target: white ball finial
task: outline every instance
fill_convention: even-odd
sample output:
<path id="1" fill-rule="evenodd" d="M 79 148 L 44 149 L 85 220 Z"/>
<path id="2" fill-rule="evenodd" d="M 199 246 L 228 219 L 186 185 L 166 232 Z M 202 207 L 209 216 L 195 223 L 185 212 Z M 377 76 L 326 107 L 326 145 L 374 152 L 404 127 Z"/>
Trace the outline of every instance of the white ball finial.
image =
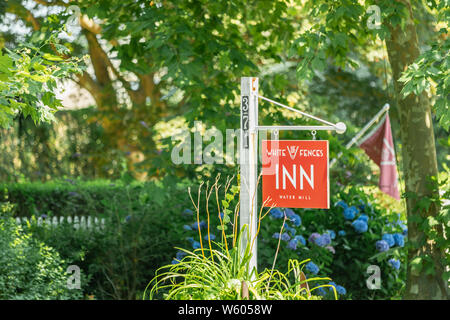
<path id="1" fill-rule="evenodd" d="M 346 130 L 346 125 L 342 122 L 338 122 L 337 124 L 336 122 L 335 129 L 336 127 L 336 132 L 339 134 L 343 134 Z"/>

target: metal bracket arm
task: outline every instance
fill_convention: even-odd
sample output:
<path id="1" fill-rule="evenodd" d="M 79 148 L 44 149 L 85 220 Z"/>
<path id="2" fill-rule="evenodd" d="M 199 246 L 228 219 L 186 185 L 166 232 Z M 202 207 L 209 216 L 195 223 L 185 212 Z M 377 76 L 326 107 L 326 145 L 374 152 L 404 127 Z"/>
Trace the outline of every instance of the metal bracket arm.
<path id="1" fill-rule="evenodd" d="M 316 120 L 325 124 L 327 126 L 260 126 L 256 126 L 256 129 L 261 130 L 335 130 L 339 134 L 343 134 L 346 130 L 346 126 L 343 122 L 339 122 L 335 124 L 332 123 L 294 108 L 290 107 L 268 98 L 258 95 L 258 97 L 269 102 L 282 107 L 286 109 L 300 114 L 306 117 Z"/>

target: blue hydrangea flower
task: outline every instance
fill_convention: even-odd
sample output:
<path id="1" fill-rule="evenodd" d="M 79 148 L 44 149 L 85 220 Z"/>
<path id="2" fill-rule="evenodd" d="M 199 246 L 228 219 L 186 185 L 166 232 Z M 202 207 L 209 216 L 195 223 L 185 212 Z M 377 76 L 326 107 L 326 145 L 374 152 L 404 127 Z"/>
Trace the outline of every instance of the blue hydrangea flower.
<path id="1" fill-rule="evenodd" d="M 315 243 L 315 241 L 319 236 L 320 238 L 320 234 L 318 233 L 312 233 L 308 239 L 309 242 L 311 243 Z"/>
<path id="2" fill-rule="evenodd" d="M 271 210 L 270 213 L 273 218 L 279 219 L 284 217 L 284 216 L 283 212 L 279 209 L 277 208 L 275 208 Z"/>
<path id="3" fill-rule="evenodd" d="M 171 262 L 171 264 L 175 265 L 173 264 L 178 264 L 180 261 L 176 259 L 173 259 Z"/>
<path id="4" fill-rule="evenodd" d="M 336 287 L 337 286 L 335 282 L 329 282 L 328 285 L 330 285 L 334 287 L 335 289 Z M 332 287 L 328 287 L 329 291 L 332 292 L 334 291 Z"/>
<path id="5" fill-rule="evenodd" d="M 346 234 L 347 233 L 343 230 L 339 230 L 341 231 L 338 231 L 338 235 L 341 236 L 345 236 Z"/>
<path id="6" fill-rule="evenodd" d="M 179 260 L 180 260 L 187 255 L 187 253 L 183 251 L 179 250 L 178 250 L 176 254 L 176 259 Z"/>
<path id="7" fill-rule="evenodd" d="M 297 244 L 298 242 L 295 238 L 291 240 L 288 243 L 287 248 L 294 250 L 298 249 L 297 248 Z"/>
<path id="8" fill-rule="evenodd" d="M 366 222 L 367 223 L 369 219 L 369 218 L 366 214 L 362 214 L 356 219 L 361 220 L 362 220 Z"/>
<path id="9" fill-rule="evenodd" d="M 326 233 L 322 235 L 322 237 L 325 241 L 327 246 L 328 245 L 331 243 L 331 236 L 327 233 Z"/>
<path id="10" fill-rule="evenodd" d="M 198 230 L 198 228 L 203 229 L 207 227 L 207 226 L 206 222 L 202 221 L 199 222 L 201 223 L 195 222 L 191 225 L 191 228 L 194 230 Z"/>
<path id="11" fill-rule="evenodd" d="M 406 236 L 407 234 L 408 229 L 404 222 L 403 223 L 400 219 L 397 223 L 397 224 L 402 230 L 402 235 Z"/>
<path id="12" fill-rule="evenodd" d="M 397 270 L 399 270 L 401 264 L 399 260 L 397 259 L 392 259 L 394 258 L 390 259 L 389 258 L 388 262 L 391 266 Z"/>
<path id="13" fill-rule="evenodd" d="M 196 241 L 194 241 L 192 245 L 193 249 L 197 249 L 201 248 L 201 246 L 200 242 Z"/>
<path id="14" fill-rule="evenodd" d="M 315 239 L 314 243 L 319 246 L 322 247 L 324 247 L 326 244 L 325 239 L 321 236 L 319 236 L 319 237 Z"/>
<path id="15" fill-rule="evenodd" d="M 321 296 L 325 296 L 326 294 L 326 292 L 323 287 L 319 287 L 316 289 L 315 290 L 317 293 L 318 294 Z"/>
<path id="16" fill-rule="evenodd" d="M 324 247 L 330 244 L 331 243 L 331 239 L 329 234 L 325 233 L 326 234 L 320 235 L 320 236 L 316 238 L 314 242 L 319 246 Z"/>
<path id="17" fill-rule="evenodd" d="M 383 234 L 382 239 L 383 240 L 384 240 L 388 243 L 389 247 L 393 247 L 395 245 L 395 241 L 394 238 L 392 234 Z"/>
<path id="18" fill-rule="evenodd" d="M 192 245 L 194 242 L 194 241 L 193 237 L 188 237 L 187 239 Z"/>
<path id="19" fill-rule="evenodd" d="M 351 206 L 344 209 L 344 216 L 346 220 L 353 220 L 358 212 L 358 210 L 355 206 Z"/>
<path id="20" fill-rule="evenodd" d="M 296 229 L 291 227 L 287 225 L 285 227 L 286 232 L 290 233 L 292 235 L 290 236 L 295 236 L 297 230 Z"/>
<path id="21" fill-rule="evenodd" d="M 320 270 L 318 266 L 311 261 L 309 262 L 305 265 L 306 270 L 313 274 L 317 274 L 319 271 Z"/>
<path id="22" fill-rule="evenodd" d="M 223 220 L 224 216 L 224 213 L 222 212 L 221 211 L 218 215 L 220 220 Z"/>
<path id="23" fill-rule="evenodd" d="M 289 235 L 287 234 L 289 233 L 283 233 L 281 236 L 281 240 L 285 241 L 289 241 L 291 239 Z"/>
<path id="24" fill-rule="evenodd" d="M 288 208 L 285 208 L 284 210 L 286 215 L 288 219 L 292 219 L 292 218 L 295 214 L 295 213 L 292 209 Z"/>
<path id="25" fill-rule="evenodd" d="M 336 233 L 332 230 L 327 230 L 326 233 L 329 234 L 329 235 L 331 239 L 332 240 L 336 238 Z"/>
<path id="26" fill-rule="evenodd" d="M 342 286 L 338 285 L 335 287 L 338 294 L 341 295 L 345 295 L 346 293 L 346 289 Z"/>
<path id="27" fill-rule="evenodd" d="M 301 219 L 299 215 L 295 214 L 291 217 L 291 221 L 293 222 L 294 226 L 298 227 L 299 226 L 301 225 Z"/>
<path id="28" fill-rule="evenodd" d="M 299 235 L 295 236 L 295 239 L 303 245 L 306 245 L 306 241 L 303 236 Z"/>
<path id="29" fill-rule="evenodd" d="M 191 231 L 192 230 L 191 226 L 187 225 L 183 225 L 183 229 L 187 231 Z"/>
<path id="30" fill-rule="evenodd" d="M 357 233 L 363 233 L 367 231 L 368 229 L 368 224 L 363 220 L 355 220 L 352 224 L 353 227 Z"/>
<path id="31" fill-rule="evenodd" d="M 337 293 L 337 294 L 341 295 L 345 295 L 346 293 L 346 289 L 342 286 L 338 285 L 334 282 L 329 282 L 328 285 L 330 285 L 334 287 Z M 332 292 L 334 291 L 332 287 L 328 287 L 330 292 Z"/>
<path id="32" fill-rule="evenodd" d="M 198 224 L 199 226 L 198 222 L 194 222 L 191 226 L 192 230 L 197 230 L 198 228 Z M 201 228 L 201 225 L 200 226 Z"/>
<path id="33" fill-rule="evenodd" d="M 211 241 L 214 241 L 216 238 L 217 237 L 213 234 L 209 234 L 211 235 L 209 237 Z M 205 235 L 204 238 L 204 240 L 208 241 L 208 235 Z"/>
<path id="34" fill-rule="evenodd" d="M 403 235 L 399 233 L 395 233 L 393 236 L 394 242 L 395 240 L 395 245 L 400 246 L 398 247 L 403 247 L 404 245 L 404 237 Z"/>
<path id="35" fill-rule="evenodd" d="M 182 213 L 182 215 L 188 216 L 192 216 L 193 215 L 193 211 L 189 209 L 185 209 Z"/>
<path id="36" fill-rule="evenodd" d="M 335 205 L 335 206 L 339 206 L 345 209 L 348 208 L 348 205 L 345 201 L 342 200 L 338 201 Z"/>
<path id="37" fill-rule="evenodd" d="M 279 239 L 280 235 L 279 233 L 274 233 L 272 236 L 272 238 Z"/>
<path id="38" fill-rule="evenodd" d="M 388 250 L 389 250 L 389 244 L 384 240 L 380 240 L 376 242 L 376 249 L 380 252 L 384 252 Z"/>

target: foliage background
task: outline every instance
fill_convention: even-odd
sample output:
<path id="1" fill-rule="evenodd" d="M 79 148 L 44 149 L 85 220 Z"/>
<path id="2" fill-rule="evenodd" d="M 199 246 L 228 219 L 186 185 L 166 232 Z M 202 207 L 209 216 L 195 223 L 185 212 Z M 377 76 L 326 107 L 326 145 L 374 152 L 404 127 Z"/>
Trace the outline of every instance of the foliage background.
<path id="1" fill-rule="evenodd" d="M 357 147 L 346 151 L 343 147 L 387 101 L 391 106 L 390 113 L 399 169 L 402 173 L 402 144 L 399 138 L 399 117 L 391 70 L 383 40 L 388 35 L 386 28 L 370 31 L 364 27 L 368 16 L 363 12 L 371 2 L 339 1 L 336 7 L 301 1 L 122 1 L 76 1 L 80 14 L 75 25 L 62 26 L 75 16 L 67 7 L 76 2 L 61 0 L 11 0 L 0 3 L 0 86 L 1 124 L 10 126 L 0 129 L 0 177 L 3 199 L 17 205 L 14 214 L 20 216 L 65 216 L 75 214 L 99 216 L 107 219 L 106 229 L 102 233 L 74 230 L 68 225 L 54 230 L 33 225 L 29 227 L 34 237 L 54 247 L 66 261 L 80 265 L 89 276 L 83 293 L 98 298 L 136 298 L 157 267 L 172 259 L 174 246 L 189 244 L 182 226 L 191 217 L 179 217 L 185 208 L 191 208 L 185 189 L 217 176 L 237 174 L 235 165 L 174 165 L 169 156 L 177 141 L 170 139 L 183 127 L 195 132 L 194 121 L 202 121 L 206 128 L 214 127 L 224 133 L 227 128 L 236 129 L 239 122 L 239 80 L 241 76 L 255 75 L 260 78 L 261 94 L 333 122 L 344 121 L 349 129 L 341 136 L 319 131 L 318 139 L 329 139 L 331 157 L 344 153 L 330 174 L 337 191 L 350 186 L 377 185 L 378 169 Z M 404 73 L 405 93 L 425 91 L 432 99 L 436 113 L 433 117 L 439 170 L 444 170 L 449 159 L 448 112 L 448 39 L 446 29 L 447 1 L 411 1 L 415 15 L 422 57 Z M 58 85 L 84 88 L 93 98 L 96 104 L 86 108 L 62 109 L 54 114 L 56 121 L 35 126 L 35 122 L 53 119 L 52 115 L 61 105 L 51 89 Z M 261 124 L 307 124 L 306 120 L 261 102 Z M 403 202 L 394 202 L 378 193 L 364 201 L 376 202 L 380 220 L 396 211 L 404 215 Z M 309 212 L 301 212 L 308 233 L 342 224 L 339 212 L 333 212 L 333 221 L 321 216 L 319 224 L 313 225 L 317 216 Z M 403 9 L 390 1 L 381 1 L 383 20 L 398 24 L 402 22 Z M 363 241 L 372 241 L 384 227 L 384 222 L 378 220 Z M 282 132 L 279 138 L 288 139 L 310 138 L 310 133 Z M 340 263 L 322 256 L 321 267 L 330 272 Z M 381 297 L 398 297 L 399 288 L 392 278 L 391 286 Z M 348 297 L 369 297 L 343 280 L 351 292 Z M 361 270 L 373 252 L 368 248 L 360 256 Z M 48 102 L 47 108 L 39 109 L 40 100 Z M 270 239 L 272 223 L 264 227 Z M 267 240 L 268 257 L 273 244 Z M 28 87 L 32 89 L 28 96 L 22 91 Z M 288 253 L 282 253 L 281 260 L 287 259 Z"/>

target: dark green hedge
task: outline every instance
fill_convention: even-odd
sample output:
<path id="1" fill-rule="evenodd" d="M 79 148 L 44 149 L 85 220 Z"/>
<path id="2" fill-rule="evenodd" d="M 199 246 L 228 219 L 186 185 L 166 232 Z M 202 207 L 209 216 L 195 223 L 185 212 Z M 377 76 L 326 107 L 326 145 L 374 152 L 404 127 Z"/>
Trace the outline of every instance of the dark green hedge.
<path id="1" fill-rule="evenodd" d="M 105 219 L 106 223 L 102 230 L 75 230 L 73 225 L 65 224 L 55 227 L 31 225 L 29 231 L 39 240 L 56 249 L 65 261 L 79 266 L 87 277 L 87 283 L 82 284 L 83 295 L 93 295 L 98 299 L 137 299 L 159 267 L 171 262 L 176 252 L 175 247 L 185 246 L 186 235 L 180 226 L 186 223 L 193 223 L 195 218 L 181 215 L 185 208 L 193 209 L 187 191 L 188 184 L 168 179 L 160 181 L 143 183 L 137 182 L 127 183 L 123 181 L 97 181 L 63 180 L 44 183 L 1 184 L 1 201 L 10 201 L 15 207 L 13 211 L 15 216 L 38 217 L 44 214 L 48 216 L 88 215 Z"/>
<path id="2" fill-rule="evenodd" d="M 101 216 L 108 213 L 105 207 L 109 200 L 115 198 L 119 198 L 125 200 L 128 196 L 134 201 L 139 192 L 135 191 L 144 188 L 155 188 L 154 184 L 131 183 L 129 196 L 123 193 L 125 185 L 122 181 L 114 182 L 103 180 L 96 180 L 87 182 L 76 180 L 67 179 L 44 183 L 40 182 L 1 184 L 0 187 L 2 201 L 9 201 L 16 204 L 15 214 L 18 216 L 45 215 L 90 215 Z"/>

